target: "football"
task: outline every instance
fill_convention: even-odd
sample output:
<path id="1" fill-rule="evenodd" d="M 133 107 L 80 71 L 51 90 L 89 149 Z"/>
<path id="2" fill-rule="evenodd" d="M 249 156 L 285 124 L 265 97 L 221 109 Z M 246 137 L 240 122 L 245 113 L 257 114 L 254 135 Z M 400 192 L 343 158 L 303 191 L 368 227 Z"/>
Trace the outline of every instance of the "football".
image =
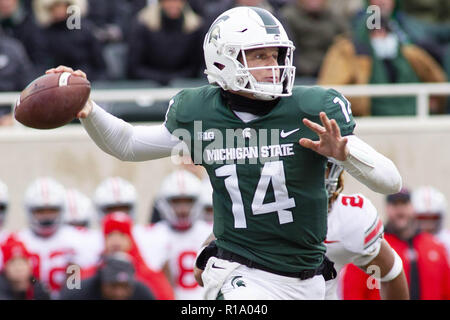
<path id="1" fill-rule="evenodd" d="M 51 129 L 63 126 L 75 119 L 77 114 L 85 105 L 89 97 L 91 89 L 90 82 L 85 78 L 73 75 L 67 71 L 63 73 L 55 73 L 43 75 L 32 82 L 22 91 L 15 105 L 14 114 L 16 120 L 28 127 L 39 129 Z"/>

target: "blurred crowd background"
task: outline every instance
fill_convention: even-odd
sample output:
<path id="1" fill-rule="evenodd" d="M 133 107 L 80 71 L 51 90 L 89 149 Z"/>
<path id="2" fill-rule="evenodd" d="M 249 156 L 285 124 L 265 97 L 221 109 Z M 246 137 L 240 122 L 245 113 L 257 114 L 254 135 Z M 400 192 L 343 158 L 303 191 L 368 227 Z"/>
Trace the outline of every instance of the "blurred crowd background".
<path id="1" fill-rule="evenodd" d="M 175 87 L 180 88 L 206 83 L 202 47 L 203 39 L 210 25 L 219 14 L 232 7 L 242 5 L 262 7 L 272 12 L 283 23 L 296 47 L 294 63 L 297 69 L 296 82 L 300 84 L 318 84 L 327 85 L 446 82 L 450 73 L 450 2 L 445 0 L 342 0 L 338 1 L 318 0 L 7 0 L 0 0 L 0 91 L 20 91 L 32 80 L 49 68 L 64 64 L 85 71 L 95 88 Z M 414 97 L 360 97 L 351 99 L 354 116 L 383 115 L 412 115 L 416 113 Z M 447 97 L 431 97 L 429 111 L 433 114 L 447 114 L 450 109 Z M 374 13 L 380 13 L 381 17 L 375 30 L 369 27 Z M 380 11 L 366 10 L 370 5 L 377 5 Z M 149 119 L 144 116 L 142 120 L 161 120 L 163 112 L 157 118 Z M 3 124 L 12 123 L 3 118 Z M 5 107 L 2 114 L 10 111 Z"/>
<path id="2" fill-rule="evenodd" d="M 28 83 L 52 66 L 65 65 L 86 71 L 94 89 L 187 87 L 205 84 L 202 43 L 209 26 L 221 12 L 238 5 L 259 6 L 269 10 L 282 22 L 295 46 L 296 84 L 325 85 L 447 82 L 450 74 L 450 0 L 248 0 L 0 0 L 0 92 L 21 91 Z M 78 154 L 53 143 L 49 148 L 61 148 L 61 152 L 46 161 L 46 168 L 56 176 L 27 181 L 26 189 L 0 183 L 0 299 L 201 299 L 203 292 L 193 278 L 193 263 L 197 251 L 212 229 L 211 188 L 201 168 L 188 165 L 178 168 L 157 186 L 158 174 L 143 177 L 147 186 L 140 191 L 124 178 L 112 176 L 100 182 L 93 195 L 82 195 L 87 182 L 100 180 L 98 162 L 115 174 L 120 171 L 115 163 L 110 166 L 103 157 L 96 162 L 92 153 Z M 403 259 L 413 299 L 450 299 L 449 234 L 445 227 L 447 204 L 444 194 L 435 188 L 414 186 L 414 190 L 403 189 L 398 195 L 385 199 L 385 207 L 379 207 L 379 214 L 385 217 L 387 238 Z M 350 98 L 354 116 L 407 116 L 416 114 L 414 97 Z M 367 276 L 349 265 L 342 279 L 340 297 L 348 299 L 379 299 L 379 292 L 367 288 Z M 159 189 L 148 211 L 150 220 L 137 224 L 136 209 L 138 193 L 147 194 L 151 188 Z M 68 157 L 81 167 L 93 169 L 74 179 L 80 190 L 60 185 L 59 177 L 66 180 L 72 169 L 61 164 Z M 26 216 L 26 226 L 12 233 L 4 227 L 11 206 L 21 207 Z M 162 121 L 167 105 L 164 101 L 157 114 L 132 116 L 133 104 L 121 104 L 123 119 L 141 121 Z M 433 96 L 429 102 L 431 114 L 449 114 L 448 97 Z M 376 5 L 381 14 L 380 25 L 376 29 L 367 28 L 373 11 L 366 11 L 369 5 Z M 2 106 L 0 110 L 0 125 L 12 125 L 11 106 Z M 37 176 L 41 170 L 31 167 L 17 174 Z M 31 164 L 36 159 L 28 151 L 13 156 L 25 155 Z M 401 155 L 413 163 L 415 150 Z M 15 188 L 16 203 L 12 203 L 10 190 Z M 36 147 L 36 153 L 46 153 L 41 145 Z M 3 179 L 9 175 L 4 170 Z"/>

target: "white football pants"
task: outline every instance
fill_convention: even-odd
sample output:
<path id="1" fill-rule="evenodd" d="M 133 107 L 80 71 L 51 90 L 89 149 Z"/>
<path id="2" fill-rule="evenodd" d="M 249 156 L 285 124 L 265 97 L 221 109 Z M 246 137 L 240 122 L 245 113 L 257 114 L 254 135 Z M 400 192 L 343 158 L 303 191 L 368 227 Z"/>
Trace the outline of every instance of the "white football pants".
<path id="1" fill-rule="evenodd" d="M 282 276 L 236 263 L 214 257 L 210 257 L 202 275 L 203 282 L 206 290 L 205 299 L 212 300 L 216 299 L 233 300 L 323 300 L 325 297 L 325 281 L 322 275 L 318 275 L 309 279 L 303 280 L 296 278 Z"/>

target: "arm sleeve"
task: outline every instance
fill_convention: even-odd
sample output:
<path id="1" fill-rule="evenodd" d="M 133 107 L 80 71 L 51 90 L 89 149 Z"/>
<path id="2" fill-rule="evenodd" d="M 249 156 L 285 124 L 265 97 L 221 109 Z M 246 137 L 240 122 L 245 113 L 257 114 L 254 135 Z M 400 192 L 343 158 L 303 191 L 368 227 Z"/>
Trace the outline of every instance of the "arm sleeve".
<path id="1" fill-rule="evenodd" d="M 168 130 L 164 124 L 152 126 L 133 126 L 120 119 L 113 116 L 91 101 L 93 105 L 93 110 L 86 119 L 81 119 L 81 122 L 89 135 L 101 150 L 123 161 L 143 161 L 157 159 L 170 156 L 173 148 L 182 142 L 172 135 Z"/>
<path id="2" fill-rule="evenodd" d="M 379 153 L 366 143 L 354 135 L 349 135 L 348 140 L 349 155 L 346 161 L 340 161 L 333 159 L 335 161 L 342 166 L 343 166 L 346 171 L 356 179 L 374 191 L 383 194 L 392 194 L 398 192 L 402 186 L 402 179 L 395 165 L 391 160 Z"/>
<path id="3" fill-rule="evenodd" d="M 348 136 L 348 146 L 350 153 L 347 160 L 341 161 L 334 160 L 343 167 L 352 176 L 375 192 L 386 194 L 392 194 L 397 192 L 401 189 L 402 183 L 401 177 L 396 167 L 393 162 L 375 150 L 352 133 L 356 125 L 352 114 L 351 103 L 341 94 L 333 89 L 329 89 L 324 96 L 323 104 L 325 112 L 330 119 L 335 119 L 341 131 L 341 136 Z"/>

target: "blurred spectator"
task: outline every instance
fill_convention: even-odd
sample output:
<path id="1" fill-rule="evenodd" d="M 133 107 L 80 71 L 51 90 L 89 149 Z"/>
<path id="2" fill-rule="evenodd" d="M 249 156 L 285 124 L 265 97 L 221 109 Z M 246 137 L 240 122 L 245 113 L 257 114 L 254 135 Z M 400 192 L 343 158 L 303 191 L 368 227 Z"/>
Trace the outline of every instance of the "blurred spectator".
<path id="1" fill-rule="evenodd" d="M 299 76 L 316 78 L 318 74 L 320 67 L 328 49 L 332 44 L 336 36 L 342 34 L 348 34 L 349 30 L 349 26 L 345 19 L 334 14 L 327 6 L 327 0 L 297 0 L 296 3 L 286 6 L 282 9 L 281 14 L 287 22 L 293 42 L 296 47 L 294 62 L 296 68 L 296 72 Z"/>
<path id="2" fill-rule="evenodd" d="M 385 229 L 385 239 L 402 259 L 404 270 L 408 281 L 411 300 L 450 300 L 450 267 L 446 255 L 445 247 L 431 234 L 419 231 L 413 208 L 410 193 L 407 189 L 402 189 L 399 193 L 387 196 L 386 211 L 388 220 Z M 343 275 L 343 298 L 353 300 L 380 299 L 379 292 L 379 285 L 369 288 L 367 284 L 371 282 L 367 275 L 354 265 L 348 265 Z"/>
<path id="3" fill-rule="evenodd" d="M 157 223 L 153 228 L 169 236 L 169 241 L 166 249 L 164 253 L 166 262 L 166 275 L 171 281 L 174 287 L 175 297 L 178 300 L 202 300 L 205 292 L 203 288 L 199 286 L 194 277 L 194 263 L 197 254 L 206 238 L 212 233 L 212 224 L 208 223 L 201 219 L 202 212 L 199 199 L 202 189 L 201 180 L 189 171 L 183 170 L 177 170 L 166 177 L 163 181 L 157 197 L 156 205 L 164 220 Z"/>
<path id="4" fill-rule="evenodd" d="M 331 11 L 335 14 L 342 17 L 342 19 L 350 19 L 362 9 L 363 9 L 366 0 L 348 0 L 332 1 L 328 0 L 328 5 Z"/>
<path id="5" fill-rule="evenodd" d="M 380 7 L 382 13 L 389 22 L 390 26 L 395 29 L 397 34 L 402 38 L 404 42 L 410 42 L 420 47 L 428 52 L 440 64 L 445 66 L 446 58 L 450 52 L 450 24 L 434 23 L 421 20 L 409 14 L 403 10 L 400 1 L 402 0 L 371 0 L 369 3 Z M 361 24 L 361 19 L 368 18 L 362 14 L 356 20 L 356 25 Z M 424 0 L 429 3 L 424 6 L 431 5 L 430 0 Z M 446 1 L 448 6 L 450 6 L 450 2 Z"/>
<path id="6" fill-rule="evenodd" d="M 98 80 L 106 78 L 106 70 L 100 41 L 94 35 L 95 28 L 90 21 L 84 18 L 87 8 L 85 0 L 40 0 L 35 3 L 35 11 L 38 21 L 44 28 L 45 41 L 46 45 L 47 65 L 48 68 L 60 65 L 68 65 L 75 69 L 80 69 L 89 74 L 90 74 L 90 80 Z M 70 6 L 77 6 L 75 11 L 68 10 Z"/>
<path id="7" fill-rule="evenodd" d="M 443 193 L 431 186 L 422 186 L 413 191 L 411 199 L 419 226 L 420 230 L 431 233 L 436 236 L 437 239 L 443 243 L 447 250 L 448 256 L 450 261 L 450 230 L 445 228 L 445 217 L 447 213 L 447 202 Z"/>
<path id="8" fill-rule="evenodd" d="M 129 215 L 119 211 L 106 215 L 103 219 L 102 224 L 102 228 L 104 236 L 104 242 L 105 246 L 103 254 L 108 255 L 120 252 L 128 254 L 131 258 L 132 263 L 136 272 L 136 278 L 148 286 L 154 295 L 158 300 L 169 300 L 173 299 L 173 291 L 168 281 L 163 272 L 154 271 L 147 266 L 137 246 L 132 233 L 132 221 Z M 151 242 L 146 244 L 150 246 Z"/>
<path id="9" fill-rule="evenodd" d="M 129 40 L 129 49 L 128 74 L 131 79 L 146 79 L 153 80 L 163 85 L 167 85 L 173 79 L 198 77 L 200 73 L 200 68 L 203 62 L 202 46 L 204 34 L 201 17 L 193 12 L 185 0 L 161 0 L 148 6 L 139 12 L 137 20 L 133 25 Z"/>
<path id="10" fill-rule="evenodd" d="M 20 41 L 5 35 L 0 27 L 0 91 L 22 91 L 28 83 L 32 81 L 35 75 L 33 67 L 25 50 Z"/>
<path id="11" fill-rule="evenodd" d="M 16 39 L 8 37 L 2 33 L 1 26 L 0 28 L 0 92 L 5 91 L 22 91 L 30 81 L 31 82 L 34 76 L 34 70 L 25 50 L 21 43 Z M 0 126 L 9 126 L 13 125 L 12 106 L 10 105 L 0 105 Z"/>
<path id="12" fill-rule="evenodd" d="M 33 267 L 30 254 L 25 247 L 23 243 L 17 240 L 14 236 L 10 236 L 2 245 L 1 248 L 3 264 L 2 271 L 0 274 L 0 300 L 49 300 L 50 298 L 49 294 L 45 287 L 33 276 Z"/>
<path id="13" fill-rule="evenodd" d="M 61 291 L 60 299 L 63 300 L 154 300 L 154 297 L 148 288 L 140 281 L 135 278 L 135 270 L 129 257 L 123 253 L 117 253 L 106 256 L 102 264 L 97 271 L 92 277 L 81 281 L 80 288 L 71 290 L 67 288 Z"/>
<path id="14" fill-rule="evenodd" d="M 34 18 L 33 14 L 24 7 L 19 0 L 0 0 L 0 27 L 2 27 L 5 34 L 19 40 L 25 48 L 28 55 L 36 67 L 38 72 L 41 73 L 46 69 L 44 63 L 46 56 L 45 57 L 44 37 L 42 31 L 38 26 Z"/>
<path id="15" fill-rule="evenodd" d="M 394 0 L 384 0 L 381 9 L 380 25 L 370 29 L 367 23 L 368 15 L 358 19 L 357 26 L 353 33 L 352 39 L 341 37 L 336 40 L 334 45 L 328 51 L 321 68 L 318 81 L 319 85 L 370 84 L 404 83 L 427 82 L 446 82 L 446 75 L 437 62 L 424 50 L 410 42 L 407 36 L 394 20 L 390 19 L 393 13 L 395 3 Z M 351 99 L 353 114 L 357 116 L 368 115 L 412 115 L 416 113 L 416 99 L 412 97 L 400 97 L 396 98 L 386 97 L 373 98 L 362 97 Z M 445 98 L 431 98 L 430 103 L 430 109 L 432 113 L 443 113 L 445 108 Z M 380 0 L 371 0 L 370 4 L 379 3 Z"/>
<path id="16" fill-rule="evenodd" d="M 399 7 L 408 14 L 413 16 L 423 21 L 426 21 L 432 23 L 450 22 L 450 1 L 446 0 L 399 0 Z"/>
<path id="17" fill-rule="evenodd" d="M 129 22 L 130 10 L 126 4 L 128 2 L 121 0 L 88 0 L 88 7 L 86 19 L 90 20 L 95 26 L 96 37 L 103 43 L 115 42 L 122 41 Z"/>
<path id="18" fill-rule="evenodd" d="M 128 2 L 131 7 L 131 16 L 133 17 L 137 15 L 139 11 L 140 11 L 152 2 L 157 1 L 159 0 L 128 0 Z"/>
<path id="19" fill-rule="evenodd" d="M 273 6 L 272 6 L 268 0 L 223 0 L 219 2 L 211 2 L 205 6 L 205 10 L 204 12 L 206 21 L 205 24 L 208 28 L 220 14 L 232 8 L 240 6 L 249 6 L 262 8 L 272 13 L 275 17 L 279 18 L 279 13 L 277 9 Z M 287 27 L 285 23 L 282 24 L 286 27 Z"/>

